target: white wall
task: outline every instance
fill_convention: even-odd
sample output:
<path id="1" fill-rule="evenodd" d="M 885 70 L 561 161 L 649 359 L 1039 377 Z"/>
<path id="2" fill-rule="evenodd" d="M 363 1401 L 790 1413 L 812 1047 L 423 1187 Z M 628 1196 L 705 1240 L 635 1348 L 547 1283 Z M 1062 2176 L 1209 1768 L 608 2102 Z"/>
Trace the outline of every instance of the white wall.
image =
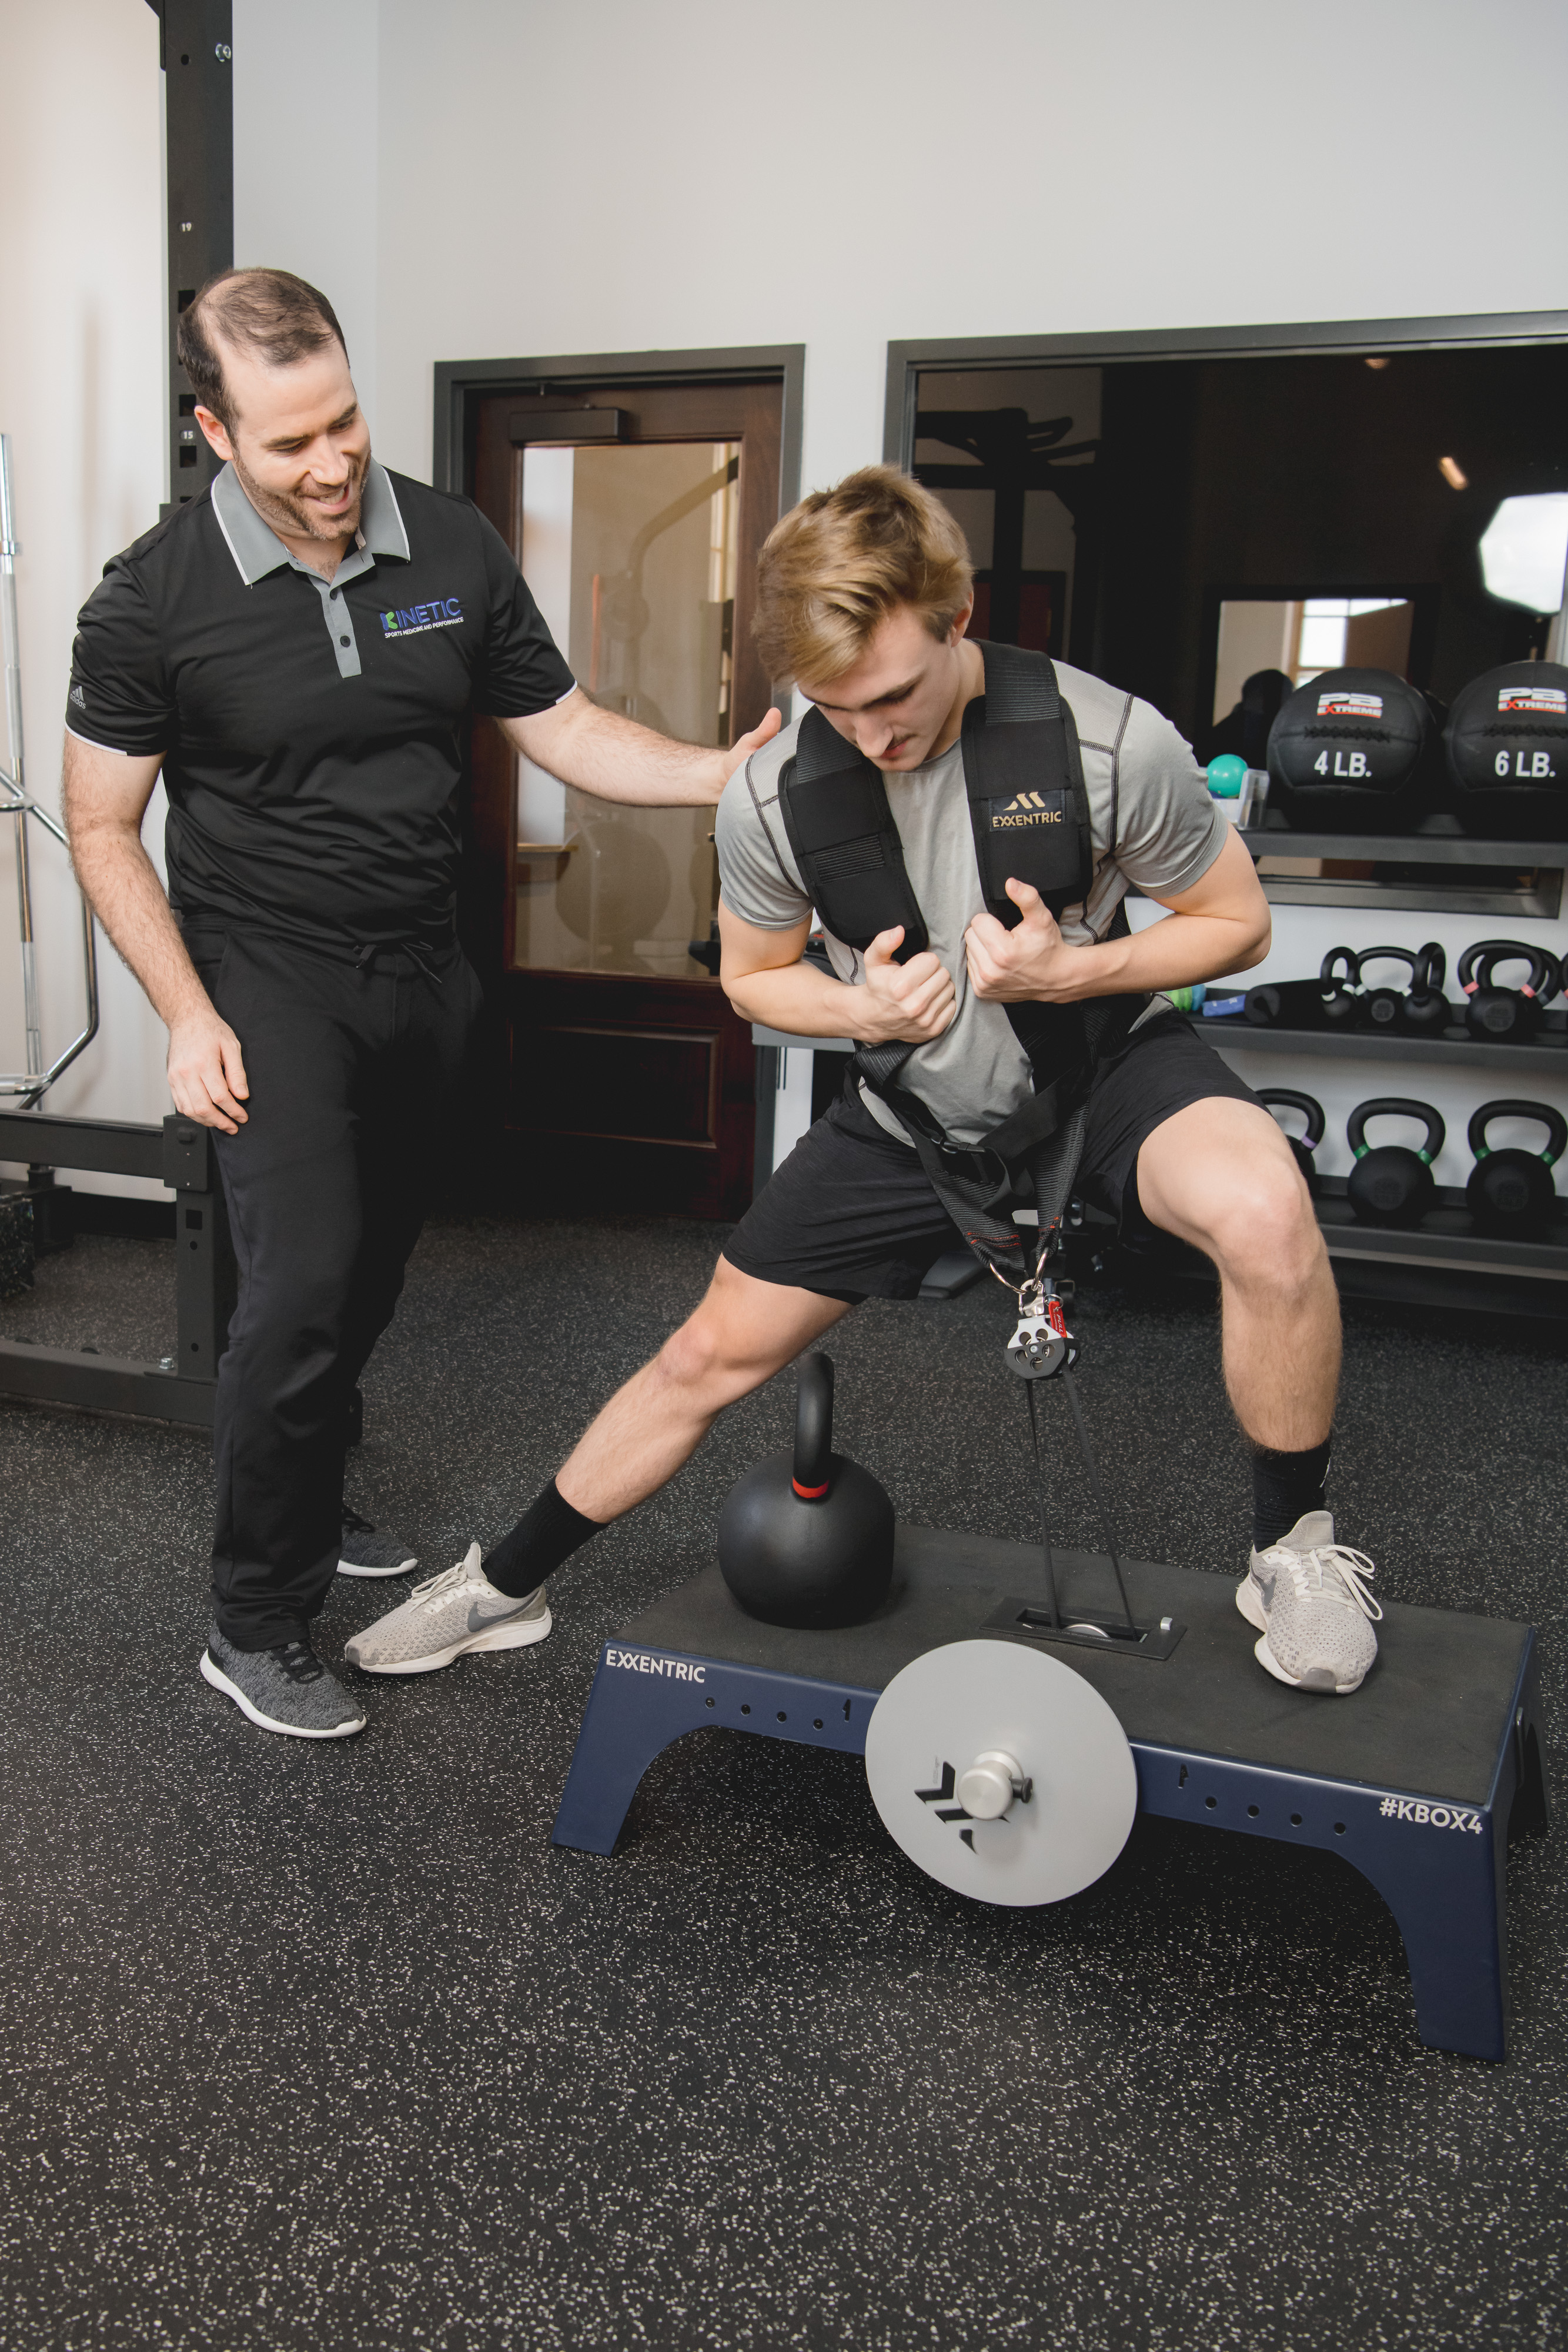
<path id="1" fill-rule="evenodd" d="M 881 452 L 884 345 L 892 338 L 1541 308 L 1563 298 L 1565 167 L 1559 96 L 1568 58 L 1568 10 L 1542 0 L 1319 0 L 1309 8 L 1270 0 L 1124 0 L 1113 7 L 1038 0 L 799 0 L 787 10 L 753 0 L 602 0 L 577 8 L 507 0 L 382 0 L 378 429 L 388 460 L 423 472 L 430 449 L 431 362 L 439 358 L 794 341 L 809 345 L 804 477 L 819 484 Z M 262 14 L 281 28 L 294 12 L 269 0 Z"/>
<path id="2" fill-rule="evenodd" d="M 236 258 L 289 266 L 323 286 L 339 310 L 382 457 L 429 478 L 432 368 L 436 359 L 792 341 L 807 344 L 804 479 L 821 484 L 879 453 L 888 339 L 1568 306 L 1563 237 L 1568 164 L 1557 99 L 1568 63 L 1568 9 L 1542 0 L 1323 0 L 1309 10 L 1264 0 L 1124 0 L 1115 9 L 1038 0 L 799 0 L 788 12 L 750 0 L 605 0 L 569 9 L 521 0 L 235 0 Z M 18 445 L 33 780 L 52 781 L 72 616 L 104 557 L 154 520 L 162 487 L 161 216 L 155 20 L 141 0 L 55 0 L 0 12 L 0 81 L 8 98 L 7 219 L 0 238 L 0 406 Z M 154 1118 L 165 1106 L 157 1029 L 110 959 L 104 1039 L 58 1107 Z M 51 913 L 47 961 L 52 1036 L 69 1015 L 68 926 Z M 14 1017 L 0 873 L 0 1019 Z M 1368 919 L 1401 938 L 1416 918 Z"/>
<path id="3" fill-rule="evenodd" d="M 342 325 L 360 397 L 372 420 L 376 417 L 379 199 L 378 66 L 380 41 L 378 0 L 234 0 L 235 230 L 236 263 L 287 268 L 326 292 Z M 450 17 L 433 10 L 424 27 L 426 39 L 441 40 Z M 428 462 L 415 470 L 428 479 Z"/>
<path id="4" fill-rule="evenodd" d="M 162 95 L 156 19 L 141 0 L 53 0 L 44 8 L 0 7 L 0 88 L 5 100 L 0 221 L 0 425 L 12 438 L 18 540 L 17 585 L 29 786 L 57 813 L 61 744 L 74 618 L 109 557 L 155 523 L 166 490 L 163 424 Z M 123 967 L 100 940 L 101 1036 L 48 1097 L 51 1110 L 110 1118 L 159 1119 L 170 1107 L 162 1077 L 163 1034 Z M 36 827 L 32 840 L 46 1061 L 78 1034 L 82 1019 L 78 903 L 64 854 Z M 10 824 L 0 824 L 0 1064 L 10 1072 L 25 1068 Z M 149 845 L 161 856 L 163 803 L 159 791 L 146 827 Z M 126 1181 L 73 1177 L 84 1188 L 151 1191 Z"/>

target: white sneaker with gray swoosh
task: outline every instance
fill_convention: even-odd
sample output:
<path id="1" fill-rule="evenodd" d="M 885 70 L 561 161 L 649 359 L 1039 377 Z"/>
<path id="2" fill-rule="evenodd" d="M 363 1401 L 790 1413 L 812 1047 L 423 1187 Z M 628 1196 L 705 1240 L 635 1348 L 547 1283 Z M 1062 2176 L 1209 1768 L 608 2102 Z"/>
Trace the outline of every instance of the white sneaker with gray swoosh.
<path id="1" fill-rule="evenodd" d="M 439 1669 L 468 1653 L 497 1652 L 536 1643 L 548 1636 L 553 1625 L 544 1585 L 521 1599 L 499 1591 L 483 1574 L 480 1546 L 476 1541 L 459 1563 L 416 1587 L 408 1600 L 350 1639 L 343 1654 L 350 1664 L 366 1672 L 408 1675 Z"/>
<path id="2" fill-rule="evenodd" d="M 1237 1589 L 1239 1613 L 1262 1634 L 1254 1650 L 1260 1663 L 1278 1680 L 1299 1689 L 1346 1696 L 1357 1689 L 1379 1654 L 1374 1624 L 1384 1613 L 1365 1585 L 1375 1570 L 1367 1555 L 1336 1543 L 1332 1514 L 1318 1511 L 1305 1514 L 1279 1542 L 1251 1555 L 1249 1572 Z"/>

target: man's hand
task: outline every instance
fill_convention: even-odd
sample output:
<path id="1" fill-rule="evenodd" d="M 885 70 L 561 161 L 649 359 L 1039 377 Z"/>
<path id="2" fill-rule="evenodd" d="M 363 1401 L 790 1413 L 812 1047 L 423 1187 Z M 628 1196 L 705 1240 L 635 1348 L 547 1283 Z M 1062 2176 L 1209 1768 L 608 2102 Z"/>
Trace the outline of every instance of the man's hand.
<path id="1" fill-rule="evenodd" d="M 726 782 L 738 770 L 754 752 L 761 748 L 779 731 L 782 724 L 781 714 L 776 706 L 770 708 L 758 727 L 741 738 L 723 754 Z"/>
<path id="2" fill-rule="evenodd" d="M 949 1026 L 956 1013 L 956 989 L 953 977 L 934 953 L 925 950 L 901 966 L 893 959 L 905 934 L 902 926 L 879 933 L 864 951 L 865 981 L 855 1009 L 856 1034 L 870 1044 L 901 1040 L 921 1045 L 933 1041 Z"/>
<path id="3" fill-rule="evenodd" d="M 977 998 L 1000 1003 L 1051 1000 L 1060 993 L 1067 965 L 1077 952 L 1064 943 L 1058 924 L 1032 886 L 1009 878 L 1006 893 L 1021 912 L 1022 920 L 1010 930 L 987 911 L 973 918 L 964 938 L 970 984 Z"/>
<path id="4" fill-rule="evenodd" d="M 249 1095 L 239 1040 L 208 1003 L 204 1012 L 199 1008 L 177 1018 L 170 1026 L 167 1075 L 177 1111 L 202 1125 L 234 1135 L 249 1116 L 242 1104 Z"/>

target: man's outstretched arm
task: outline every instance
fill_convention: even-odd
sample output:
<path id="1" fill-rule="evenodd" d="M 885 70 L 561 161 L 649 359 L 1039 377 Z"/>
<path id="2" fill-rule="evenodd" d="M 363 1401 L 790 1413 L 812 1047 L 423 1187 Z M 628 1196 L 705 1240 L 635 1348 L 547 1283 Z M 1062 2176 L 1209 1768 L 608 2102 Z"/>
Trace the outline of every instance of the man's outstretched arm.
<path id="1" fill-rule="evenodd" d="M 546 711 L 497 721 L 512 744 L 542 769 L 574 787 L 610 801 L 656 806 L 716 805 L 730 775 L 779 730 L 780 713 L 771 709 L 759 726 L 729 748 L 713 750 L 677 742 L 601 707 L 580 688 Z"/>
<path id="2" fill-rule="evenodd" d="M 103 749 L 67 733 L 64 761 L 64 814 L 77 877 L 99 920 L 169 1030 L 168 1076 L 176 1109 L 200 1123 L 233 1134 L 248 1116 L 243 1106 L 248 1088 L 238 1039 L 217 1014 L 191 961 L 163 888 L 141 841 L 141 828 L 162 763 L 162 754 L 138 758 Z"/>

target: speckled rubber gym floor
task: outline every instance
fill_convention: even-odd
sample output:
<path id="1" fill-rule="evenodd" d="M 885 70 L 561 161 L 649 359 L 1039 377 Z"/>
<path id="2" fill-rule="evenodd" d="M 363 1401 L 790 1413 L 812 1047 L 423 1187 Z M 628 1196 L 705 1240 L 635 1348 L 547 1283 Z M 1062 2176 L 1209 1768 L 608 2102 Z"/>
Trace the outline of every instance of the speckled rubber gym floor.
<path id="1" fill-rule="evenodd" d="M 973 1906 L 919 1874 L 881 1831 L 858 1762 L 720 1731 L 680 1743 L 648 1775 L 614 1860 L 554 1850 L 549 1833 L 601 1642 L 705 1559 L 725 1489 L 790 1423 L 789 1378 L 735 1410 L 674 1486 L 562 1571 L 550 1641 L 407 1683 L 361 1679 L 371 1724 L 360 1738 L 319 1747 L 261 1735 L 200 1681 L 209 1465 L 202 1441 L 152 1427 L 5 1407 L 0 2088 L 0 2346 L 32 2347 L 1558 2347 L 1565 2316 L 1568 1832 L 1517 1844 L 1510 1869 L 1513 2056 L 1500 2068 L 1420 2047 L 1398 1935 L 1373 1890 L 1334 1857 L 1141 1820 L 1115 1867 L 1077 1900 L 1037 1912 Z M 350 1501 L 413 1538 L 427 1573 L 511 1523 L 600 1402 L 700 1296 L 720 1231 L 632 1219 L 579 1225 L 446 1219 L 425 1234 L 399 1319 L 366 1375 L 367 1440 L 350 1465 Z M 1488 1328 L 1354 1306 L 1332 1496 L 1343 1537 L 1374 1554 L 1383 1596 L 1527 1618 L 1542 1629 L 1549 1726 L 1563 1707 L 1563 1348 L 1549 1328 Z M 988 1283 L 947 1305 L 870 1305 L 836 1334 L 840 1444 L 882 1478 L 908 1518 L 1026 1537 L 1031 1512 L 1022 1406 L 999 1359 L 1008 1300 Z M 1246 1479 L 1202 1297 L 1082 1296 L 1084 1402 L 1120 1486 L 1129 1550 L 1232 1575 L 1246 1559 Z M 0 1311 L 0 1331 L 156 1356 L 172 1341 L 171 1244 L 85 1237 Z M 327 1656 L 409 1587 L 339 1580 L 319 1632 Z M 1088 1497 L 1070 1469 L 1057 1517 L 1064 1543 L 1096 1540 Z"/>

